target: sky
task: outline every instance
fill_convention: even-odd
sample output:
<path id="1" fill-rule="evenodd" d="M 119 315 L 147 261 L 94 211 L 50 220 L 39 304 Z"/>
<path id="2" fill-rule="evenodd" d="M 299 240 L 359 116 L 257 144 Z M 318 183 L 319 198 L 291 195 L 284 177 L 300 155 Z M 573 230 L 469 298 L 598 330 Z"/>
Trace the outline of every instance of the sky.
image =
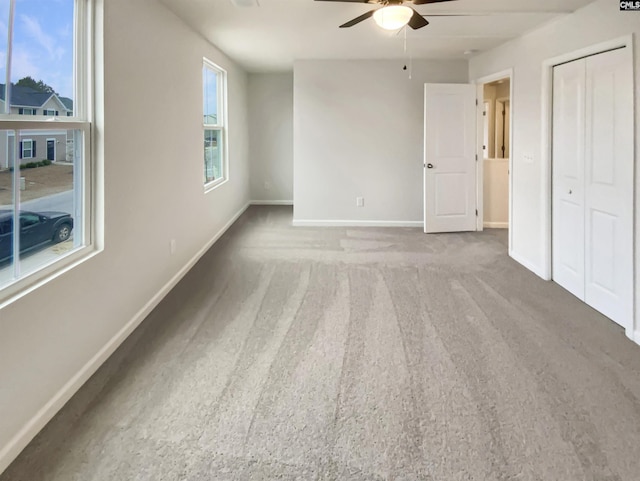
<path id="1" fill-rule="evenodd" d="M 210 115 L 213 118 L 217 118 L 217 76 L 215 72 L 205 67 L 203 70 L 203 84 L 204 114 L 205 118 Z"/>
<path id="2" fill-rule="evenodd" d="M 15 15 L 14 22 L 11 79 L 13 83 L 26 76 L 30 76 L 37 81 L 41 80 L 55 89 L 61 96 L 73 98 L 73 22 L 74 0 L 15 0 Z M 6 64 L 9 12 L 10 0 L 0 0 L 0 83 L 6 83 Z"/>

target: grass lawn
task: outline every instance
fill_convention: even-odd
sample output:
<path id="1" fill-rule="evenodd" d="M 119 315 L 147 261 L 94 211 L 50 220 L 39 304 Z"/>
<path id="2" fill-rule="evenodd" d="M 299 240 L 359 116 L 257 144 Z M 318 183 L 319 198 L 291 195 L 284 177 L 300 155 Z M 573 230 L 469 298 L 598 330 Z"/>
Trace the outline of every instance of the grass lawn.
<path id="1" fill-rule="evenodd" d="M 20 176 L 25 178 L 25 190 L 20 192 L 20 198 L 22 202 L 73 189 L 73 166 L 69 165 L 58 165 L 52 164 L 52 165 L 30 169 L 21 169 Z M 5 170 L 0 172 L 0 205 L 8 205 L 12 203 L 12 172 Z"/>

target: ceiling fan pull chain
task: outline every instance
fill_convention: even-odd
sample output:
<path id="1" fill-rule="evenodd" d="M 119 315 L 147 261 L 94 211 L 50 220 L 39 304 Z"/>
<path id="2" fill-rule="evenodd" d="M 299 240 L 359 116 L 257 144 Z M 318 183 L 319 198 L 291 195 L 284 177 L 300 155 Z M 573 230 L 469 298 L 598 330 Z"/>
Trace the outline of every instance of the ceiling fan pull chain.
<path id="1" fill-rule="evenodd" d="M 413 79 L 412 78 L 413 64 L 413 60 L 412 55 L 408 55 L 408 47 L 407 30 L 407 26 L 405 26 L 404 29 L 404 52 L 405 60 L 408 56 L 409 60 L 409 80 Z M 407 68 L 406 63 L 403 70 L 407 70 Z"/>

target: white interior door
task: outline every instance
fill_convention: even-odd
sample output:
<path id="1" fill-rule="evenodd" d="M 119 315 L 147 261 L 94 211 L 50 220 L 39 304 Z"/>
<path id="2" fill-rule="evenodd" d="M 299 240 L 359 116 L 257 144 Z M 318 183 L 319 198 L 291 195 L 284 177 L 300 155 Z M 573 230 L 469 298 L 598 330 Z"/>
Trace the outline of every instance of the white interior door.
<path id="1" fill-rule="evenodd" d="M 476 86 L 464 84 L 425 84 L 425 135 L 424 188 L 424 229 L 426 233 L 469 231 L 476 231 L 476 150 L 477 142 L 476 119 Z"/>
<path id="2" fill-rule="evenodd" d="M 553 104 L 553 180 L 553 216 L 553 280 L 584 301 L 584 241 L 585 235 L 584 220 L 584 145 L 586 66 L 585 59 L 554 67 Z"/>
<path id="3" fill-rule="evenodd" d="M 633 138 L 633 72 L 625 48 L 586 58 L 586 104 L 585 193 L 586 206 L 585 219 L 585 299 L 587 303 L 623 326 L 630 327 L 632 322 L 633 290 L 633 181 L 634 174 Z"/>
<path id="4" fill-rule="evenodd" d="M 626 328 L 630 327 L 632 320 L 633 296 L 633 71 L 625 50 L 621 49 L 581 59 L 554 68 L 553 149 L 553 277 L 555 281 L 596 309 Z"/>

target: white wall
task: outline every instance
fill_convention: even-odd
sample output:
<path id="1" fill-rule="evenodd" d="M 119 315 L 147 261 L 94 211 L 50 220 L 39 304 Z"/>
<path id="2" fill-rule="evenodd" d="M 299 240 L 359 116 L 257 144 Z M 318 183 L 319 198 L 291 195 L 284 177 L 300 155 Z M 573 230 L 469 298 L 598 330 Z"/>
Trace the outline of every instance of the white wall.
<path id="1" fill-rule="evenodd" d="M 483 160 L 483 219 L 484 227 L 491 228 L 508 228 L 508 204 L 509 198 L 508 181 L 509 159 L 488 158 Z"/>
<path id="2" fill-rule="evenodd" d="M 421 224 L 423 217 L 423 124 L 424 106 L 423 83 L 466 83 L 468 74 L 466 61 L 415 61 L 411 81 L 401 61 L 309 61 L 297 61 L 294 66 L 294 223 L 330 223 L 393 222 Z M 357 196 L 364 197 L 364 207 L 356 207 Z"/>
<path id="3" fill-rule="evenodd" d="M 473 80 L 499 72 L 508 68 L 514 68 L 512 108 L 514 123 L 512 154 L 513 158 L 512 180 L 513 184 L 513 232 L 512 255 L 537 273 L 544 274 L 546 267 L 547 231 L 544 193 L 548 180 L 544 175 L 546 168 L 541 161 L 542 129 L 542 65 L 543 61 L 563 54 L 626 35 L 635 34 L 635 118 L 636 155 L 635 159 L 636 179 L 636 220 L 635 224 L 636 258 L 636 279 L 640 268 L 640 166 L 639 160 L 640 142 L 640 50 L 638 43 L 640 32 L 640 15 L 636 12 L 619 12 L 619 1 L 599 0 L 584 8 L 493 50 L 470 59 L 469 78 Z M 640 305 L 640 290 L 636 286 L 636 341 L 640 341 L 637 310 Z M 534 158 L 531 162 L 524 158 L 530 155 Z"/>
<path id="4" fill-rule="evenodd" d="M 96 140 L 103 149 L 104 207 L 104 251 L 69 272 L 2 309 L 0 316 L 0 472 L 75 388 L 74 375 L 84 380 L 96 367 L 90 361 L 101 352 L 124 329 L 163 288 L 249 201 L 246 74 L 155 0 L 99 0 L 99 12 L 104 4 L 104 110 L 99 112 Z M 203 188 L 202 77 L 201 72 L 203 55 L 227 68 L 229 83 L 229 129 L 230 181 L 205 196 Z M 177 253 L 170 257 L 169 240 L 173 237 L 177 242 Z"/>
<path id="5" fill-rule="evenodd" d="M 253 201 L 293 201 L 293 72 L 268 74 L 249 74 L 249 118 L 250 140 L 249 148 L 250 159 L 251 197 Z"/>

